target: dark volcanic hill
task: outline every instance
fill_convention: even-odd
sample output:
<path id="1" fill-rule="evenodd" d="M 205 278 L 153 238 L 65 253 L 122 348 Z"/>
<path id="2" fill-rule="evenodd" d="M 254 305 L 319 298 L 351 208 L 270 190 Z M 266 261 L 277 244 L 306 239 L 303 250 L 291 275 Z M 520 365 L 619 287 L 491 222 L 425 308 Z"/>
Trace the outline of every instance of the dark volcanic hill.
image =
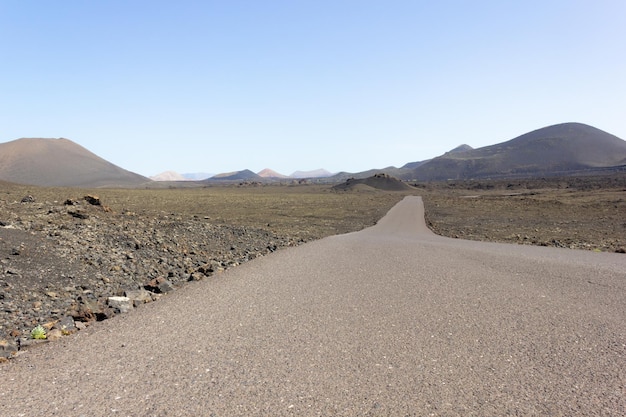
<path id="1" fill-rule="evenodd" d="M 216 180 L 225 181 L 254 180 L 261 180 L 264 178 L 259 175 L 247 169 L 240 171 L 219 174 L 205 180 L 203 181 L 212 181 Z"/>
<path id="2" fill-rule="evenodd" d="M 333 186 L 333 190 L 340 191 L 365 191 L 373 189 L 387 191 L 404 191 L 414 189 L 411 186 L 392 176 L 383 173 L 379 173 L 367 178 L 352 178 L 340 184 Z"/>
<path id="3" fill-rule="evenodd" d="M 408 174 L 403 175 L 403 179 L 432 180 L 461 179 L 495 177 L 538 176 L 558 174 L 618 166 L 626 164 L 626 141 L 594 127 L 578 123 L 565 123 L 539 129 L 502 143 L 481 148 L 449 152 L 418 166 Z"/>
<path id="4" fill-rule="evenodd" d="M 151 181 L 140 175 L 123 169 L 101 158 L 79 145 L 67 139 L 23 138 L 0 144 L 0 179 L 10 182 L 43 186 L 98 187 L 122 187 L 135 186 Z"/>

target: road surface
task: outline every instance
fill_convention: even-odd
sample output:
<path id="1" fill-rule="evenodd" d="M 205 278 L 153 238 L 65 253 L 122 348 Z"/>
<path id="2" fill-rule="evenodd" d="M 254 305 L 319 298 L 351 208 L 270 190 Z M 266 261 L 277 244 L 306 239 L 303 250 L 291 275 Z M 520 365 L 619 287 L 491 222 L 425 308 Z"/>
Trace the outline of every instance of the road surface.
<path id="1" fill-rule="evenodd" d="M 521 415 L 525 416 L 626 415 L 626 255 L 456 240 L 433 235 L 424 224 L 422 200 L 410 196 L 394 207 L 376 226 L 360 232 L 331 237 L 263 257 L 206 280 L 190 284 L 160 300 L 91 327 L 61 341 L 46 344 L 0 366 L 0 416 L 483 416 Z"/>

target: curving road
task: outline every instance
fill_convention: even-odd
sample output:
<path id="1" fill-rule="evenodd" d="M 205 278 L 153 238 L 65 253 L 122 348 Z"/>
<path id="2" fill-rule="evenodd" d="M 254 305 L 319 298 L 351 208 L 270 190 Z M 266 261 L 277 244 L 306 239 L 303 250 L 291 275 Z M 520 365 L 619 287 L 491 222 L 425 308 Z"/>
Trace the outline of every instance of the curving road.
<path id="1" fill-rule="evenodd" d="M 101 323 L 66 339 L 32 350 L 0 367 L 0 416 L 500 416 L 504 415 L 545 416 L 626 416 L 626 255 L 454 240 L 433 235 L 424 224 L 422 200 L 410 196 L 394 207 L 376 226 L 357 233 L 336 236 L 271 254 L 206 281 L 193 283 L 157 302 Z"/>

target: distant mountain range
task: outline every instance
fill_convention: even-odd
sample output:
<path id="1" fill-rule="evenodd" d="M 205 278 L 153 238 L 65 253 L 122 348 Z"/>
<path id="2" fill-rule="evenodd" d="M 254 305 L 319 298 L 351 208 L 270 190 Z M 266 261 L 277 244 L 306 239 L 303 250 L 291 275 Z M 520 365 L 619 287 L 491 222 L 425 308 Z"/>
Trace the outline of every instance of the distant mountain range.
<path id="1" fill-rule="evenodd" d="M 255 173 L 247 169 L 238 171 L 223 173 L 215 175 L 193 174 L 181 174 L 171 171 L 166 171 L 160 174 L 150 177 L 153 181 L 183 181 L 192 180 L 196 181 L 200 180 L 217 181 L 238 181 L 243 180 L 252 181 L 257 180 L 261 181 L 266 180 L 276 180 L 314 178 L 327 178 L 332 176 L 333 174 L 326 170 L 320 169 L 309 171 L 297 171 L 288 176 L 279 173 L 273 170 L 266 168 L 259 172 Z"/>
<path id="2" fill-rule="evenodd" d="M 382 173 L 407 181 L 421 181 L 562 175 L 567 175 L 605 170 L 626 170 L 626 141 L 594 127 L 578 123 L 564 123 L 536 130 L 499 144 L 474 149 L 467 145 L 462 145 L 438 157 L 429 160 L 410 162 L 399 168 L 391 167 L 355 173 L 344 172 L 332 174 L 325 170 L 297 171 L 288 177 L 266 168 L 258 173 L 246 170 L 214 175 L 207 178 L 210 174 L 179 174 L 171 171 L 160 174 L 152 179 L 173 182 L 189 180 L 206 182 L 219 181 L 280 181 L 308 178 L 334 183 L 371 177 Z M 103 159 L 68 139 L 24 138 L 0 144 L 0 180 L 18 183 L 48 186 L 97 187 L 135 187 L 151 184 L 152 180 L 119 167 Z M 366 182 L 350 181 L 353 186 L 371 186 Z M 377 176 L 377 182 L 390 182 L 386 176 Z"/>

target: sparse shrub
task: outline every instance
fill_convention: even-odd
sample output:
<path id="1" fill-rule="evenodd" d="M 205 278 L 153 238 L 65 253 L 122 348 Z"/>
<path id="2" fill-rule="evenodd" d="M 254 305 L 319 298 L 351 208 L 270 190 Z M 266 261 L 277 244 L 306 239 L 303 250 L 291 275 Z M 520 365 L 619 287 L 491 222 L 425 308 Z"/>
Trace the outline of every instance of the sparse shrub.
<path id="1" fill-rule="evenodd" d="M 32 339 L 46 339 L 46 332 L 44 328 L 40 325 L 39 325 L 32 329 L 30 334 Z"/>

